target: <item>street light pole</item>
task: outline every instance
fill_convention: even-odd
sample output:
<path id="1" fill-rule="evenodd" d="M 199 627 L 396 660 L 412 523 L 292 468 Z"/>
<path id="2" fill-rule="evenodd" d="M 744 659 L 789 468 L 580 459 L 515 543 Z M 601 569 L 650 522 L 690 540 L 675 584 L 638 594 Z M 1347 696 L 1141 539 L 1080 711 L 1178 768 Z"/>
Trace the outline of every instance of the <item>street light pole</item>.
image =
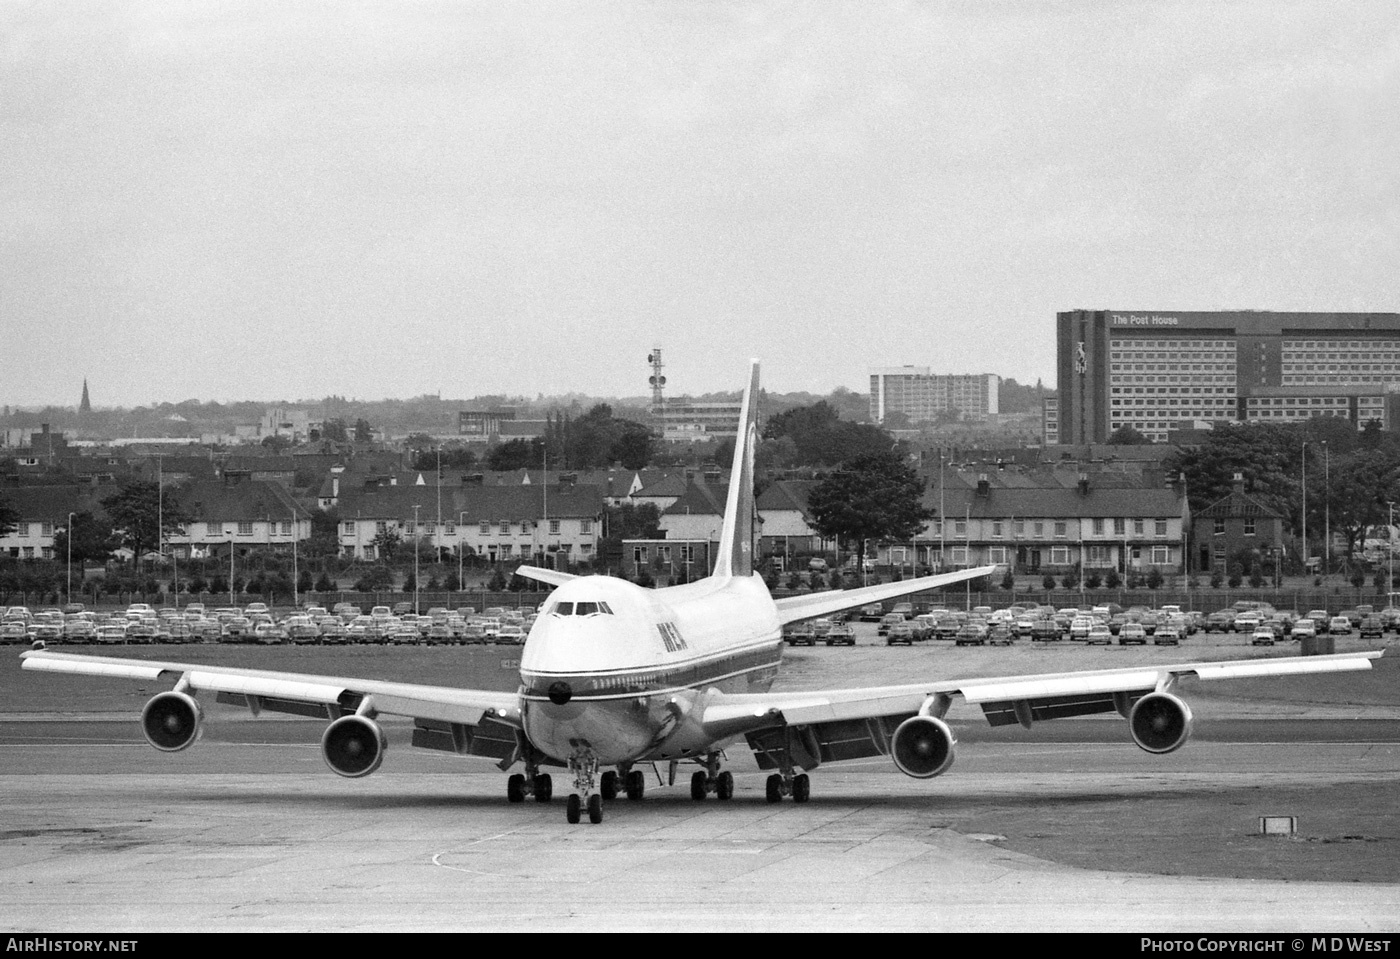
<path id="1" fill-rule="evenodd" d="M 1387 605 L 1392 605 L 1389 600 L 1391 594 L 1394 589 L 1394 575 L 1393 571 L 1394 557 L 1394 502 L 1388 502 L 1389 513 L 1388 526 L 1388 570 L 1387 593 Z"/>
<path id="2" fill-rule="evenodd" d="M 414 609 L 415 617 L 419 612 L 419 541 L 420 537 L 419 530 L 419 505 L 414 504 L 413 508 L 414 512 L 414 540 L 413 544 L 414 556 Z"/>
<path id="3" fill-rule="evenodd" d="M 1302 497 L 1302 555 L 1304 571 L 1306 575 L 1308 568 L 1307 509 L 1306 464 L 1306 448 L 1308 444 L 1306 440 L 1302 444 L 1302 455 L 1301 459 L 1302 477 L 1301 481 Z"/>
<path id="4" fill-rule="evenodd" d="M 73 520 L 76 512 L 70 512 L 68 515 L 68 522 L 66 531 L 67 551 L 67 589 L 66 593 L 67 597 L 66 602 L 72 604 L 71 591 L 71 555 L 72 551 L 71 546 L 71 542 L 73 534 Z"/>
<path id="5" fill-rule="evenodd" d="M 458 540 L 456 545 L 459 559 L 459 591 L 465 592 L 463 559 L 464 555 L 464 539 L 466 526 L 464 518 L 466 510 L 459 511 L 459 521 L 457 529 Z"/>
<path id="6" fill-rule="evenodd" d="M 1325 523 L 1324 538 L 1323 571 L 1324 576 L 1330 575 L 1331 569 L 1330 555 L 1331 551 L 1330 528 L 1330 463 L 1328 442 L 1323 439 L 1322 444 L 1324 451 L 1324 503 Z"/>

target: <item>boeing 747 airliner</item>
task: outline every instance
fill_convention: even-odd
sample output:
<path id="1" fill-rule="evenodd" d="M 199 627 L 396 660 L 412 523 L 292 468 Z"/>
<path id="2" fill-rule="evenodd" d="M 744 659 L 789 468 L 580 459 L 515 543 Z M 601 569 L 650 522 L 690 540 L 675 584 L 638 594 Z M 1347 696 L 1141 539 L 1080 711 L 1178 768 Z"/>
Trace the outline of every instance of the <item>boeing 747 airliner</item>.
<path id="1" fill-rule="evenodd" d="M 961 680 L 927 680 L 906 685 L 799 692 L 772 692 L 780 666 L 783 625 L 989 575 L 992 565 L 863 588 L 773 599 L 753 566 L 754 515 L 753 464 L 757 437 L 758 365 L 754 363 L 744 398 L 717 561 L 709 578 L 652 590 L 609 576 L 577 576 L 523 565 L 517 573 L 555 586 L 526 640 L 516 693 L 56 653 L 42 648 L 23 653 L 24 669 L 175 682 L 148 702 L 140 719 L 146 739 L 160 751 L 182 751 L 198 739 L 204 716 L 195 694 L 212 693 L 223 703 L 328 719 L 321 750 L 332 771 L 355 779 L 380 769 L 387 746 L 379 715 L 412 717 L 412 745 L 497 760 L 502 771 L 521 766 L 507 781 L 508 800 L 550 802 L 553 789 L 549 767 L 567 767 L 574 783 L 566 805 L 568 822 L 602 822 L 605 799 L 644 797 L 643 766 L 665 764 L 673 783 L 680 764 L 696 764 L 690 785 L 693 799 L 732 798 L 734 775 L 722 768 L 725 748 L 743 742 L 767 771 L 767 801 L 809 799 L 809 771 L 831 763 L 886 754 L 908 776 L 930 779 L 953 764 L 956 739 L 944 716 L 955 698 L 980 706 L 993 726 L 1116 711 L 1126 719 L 1134 742 L 1149 753 L 1168 753 L 1186 743 L 1193 713 L 1177 693 L 1183 678 L 1206 680 L 1368 669 L 1381 652 L 1128 667 L 1108 670 Z"/>

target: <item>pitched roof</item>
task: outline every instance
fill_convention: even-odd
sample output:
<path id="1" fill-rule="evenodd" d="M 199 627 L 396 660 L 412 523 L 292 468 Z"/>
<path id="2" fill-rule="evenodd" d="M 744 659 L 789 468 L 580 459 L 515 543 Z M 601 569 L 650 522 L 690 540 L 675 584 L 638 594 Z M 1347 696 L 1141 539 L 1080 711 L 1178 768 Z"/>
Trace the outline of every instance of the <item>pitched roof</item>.
<path id="1" fill-rule="evenodd" d="M 1280 514 L 1238 489 L 1234 489 L 1230 493 L 1204 508 L 1197 514 L 1197 518 L 1255 517 L 1282 518 Z"/>
<path id="2" fill-rule="evenodd" d="M 604 504 L 600 487 L 579 485 L 546 487 L 533 484 L 526 486 L 471 486 L 443 487 L 441 491 L 442 514 L 444 521 L 473 523 L 483 521 L 537 521 L 543 518 L 594 518 L 603 513 Z M 347 488 L 342 486 L 338 509 L 342 519 L 359 518 L 401 521 L 413 519 L 416 504 L 420 520 L 436 519 L 437 510 L 437 488 L 411 487 Z"/>
<path id="3" fill-rule="evenodd" d="M 704 484 L 690 483 L 677 500 L 662 511 L 662 515 L 723 515 L 728 489 L 727 485 L 721 486 Z"/>
<path id="4" fill-rule="evenodd" d="M 267 519 L 289 519 L 294 515 L 304 515 L 305 511 L 291 496 L 283 485 L 272 481 L 248 480 L 232 483 L 216 480 L 192 482 L 179 487 L 174 491 L 182 508 L 190 513 L 195 522 L 243 522 Z"/>
<path id="5" fill-rule="evenodd" d="M 1151 519 L 1181 516 L 1185 509 L 1185 498 L 1172 489 L 1096 489 L 1091 486 L 1088 494 L 1081 494 L 1077 488 L 1023 489 L 992 489 L 988 496 L 978 496 L 974 490 L 946 489 L 942 497 L 945 516 L 955 519 L 962 516 L 978 518 L 1126 518 Z M 928 489 L 923 496 L 923 505 L 937 513 L 941 501 L 938 489 Z"/>

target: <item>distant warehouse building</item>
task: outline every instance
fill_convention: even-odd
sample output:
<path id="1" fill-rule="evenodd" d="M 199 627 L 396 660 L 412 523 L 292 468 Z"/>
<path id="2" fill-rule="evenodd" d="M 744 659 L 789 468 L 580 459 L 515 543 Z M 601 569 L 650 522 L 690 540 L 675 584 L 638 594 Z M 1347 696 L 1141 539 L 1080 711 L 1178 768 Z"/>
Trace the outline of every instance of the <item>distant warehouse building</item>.
<path id="1" fill-rule="evenodd" d="M 1053 414 L 1057 442 L 1066 444 L 1101 443 L 1120 427 L 1131 427 L 1159 443 L 1183 421 L 1290 422 L 1321 415 L 1345 416 L 1358 426 L 1375 419 L 1385 428 L 1400 426 L 1400 313 L 1311 313 L 1076 310 L 1057 314 L 1057 408 Z M 1047 409 L 1046 432 L 1050 433 L 1050 413 Z"/>
<path id="2" fill-rule="evenodd" d="M 994 374 L 932 374 L 929 367 L 903 366 L 887 368 L 871 368 L 870 373 L 871 394 L 870 415 L 875 422 L 884 423 L 889 413 L 902 413 L 913 424 L 933 422 L 950 411 L 957 410 L 967 418 L 982 419 L 999 412 L 998 396 L 1000 377 Z"/>

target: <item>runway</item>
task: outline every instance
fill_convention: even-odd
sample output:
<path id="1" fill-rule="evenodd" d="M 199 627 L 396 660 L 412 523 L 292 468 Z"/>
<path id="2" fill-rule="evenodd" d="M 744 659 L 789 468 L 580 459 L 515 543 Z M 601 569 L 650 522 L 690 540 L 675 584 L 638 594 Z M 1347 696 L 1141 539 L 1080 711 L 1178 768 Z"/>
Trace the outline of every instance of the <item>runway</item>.
<path id="1" fill-rule="evenodd" d="M 1272 722 L 1277 741 L 1194 741 L 1178 753 L 1155 758 L 1119 740 L 1120 724 L 1064 723 L 1060 742 L 1035 742 L 1010 736 L 968 738 L 949 774 L 932 781 L 909 780 L 883 759 L 815 771 L 811 803 L 768 805 L 751 759 L 734 755 L 735 800 L 692 802 L 685 787 L 649 782 L 645 801 L 610 803 L 603 824 L 567 826 L 561 803 L 508 805 L 502 775 L 489 764 L 405 749 L 397 729 L 383 770 L 366 780 L 341 780 L 326 769 L 306 723 L 233 723 L 185 753 L 166 756 L 138 743 L 133 723 L 0 723 L 0 927 L 7 931 L 650 931 L 1059 930 L 1150 931 L 1395 931 L 1400 928 L 1400 886 L 1393 882 L 1400 835 L 1394 792 L 1400 773 L 1400 745 L 1381 736 L 1350 742 Z M 1259 815 L 1298 815 L 1298 839 L 1253 836 Z M 1317 882 L 1236 877 L 1270 875 L 1319 877 Z M 1213 878 L 1194 875 L 1209 861 Z"/>

